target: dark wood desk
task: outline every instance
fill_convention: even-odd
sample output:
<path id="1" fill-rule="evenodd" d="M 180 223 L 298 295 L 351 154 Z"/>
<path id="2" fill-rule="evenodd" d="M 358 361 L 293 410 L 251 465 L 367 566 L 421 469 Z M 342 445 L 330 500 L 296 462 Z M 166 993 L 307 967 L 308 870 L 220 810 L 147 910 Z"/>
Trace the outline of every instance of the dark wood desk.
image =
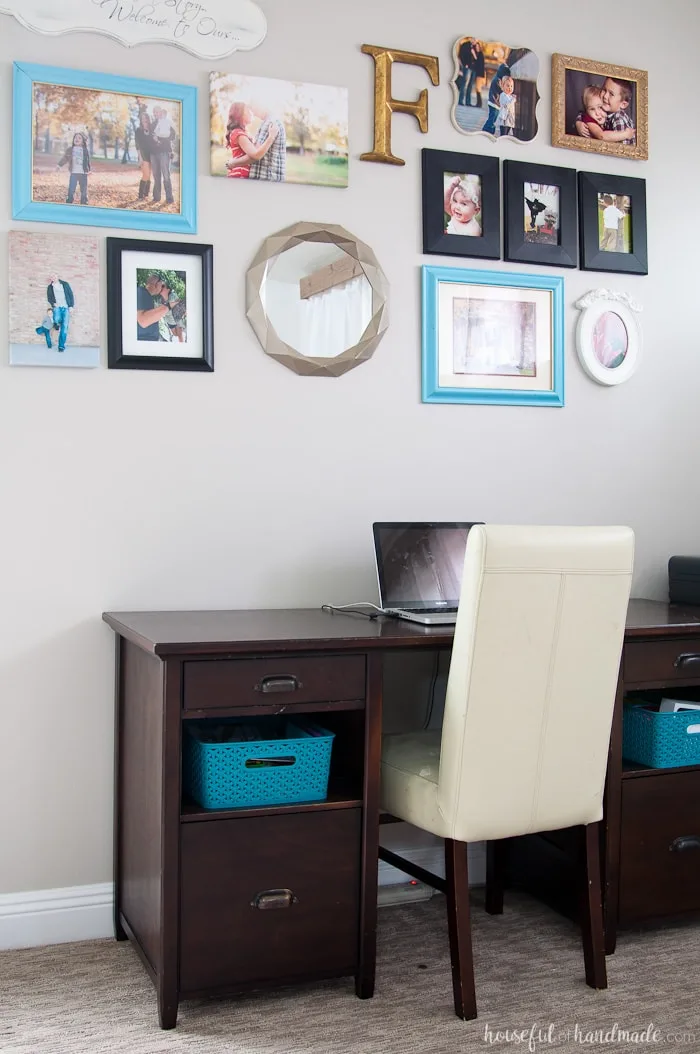
<path id="1" fill-rule="evenodd" d="M 116 635 L 115 836 L 115 931 L 118 939 L 131 938 L 155 984 L 161 1027 L 175 1027 L 179 999 L 332 976 L 354 975 L 358 997 L 373 995 L 374 979 L 383 653 L 397 649 L 448 648 L 452 642 L 452 627 L 425 628 L 413 623 L 310 610 L 104 613 Z M 700 610 L 635 599 L 630 606 L 610 754 L 606 797 L 604 879 L 608 950 L 613 951 L 618 924 L 679 911 L 700 910 L 700 852 L 668 852 L 675 839 L 700 832 L 700 766 L 670 771 L 623 766 L 621 748 L 622 698 L 627 689 L 700 687 Z M 269 714 L 318 713 L 335 736 L 328 795 L 325 802 L 249 809 L 207 811 L 184 799 L 181 784 L 182 731 L 188 719 Z M 269 888 L 294 889 L 298 902 L 284 911 L 255 909 L 255 894 Z M 288 691 L 267 693 L 262 686 L 286 686 Z M 564 853 L 555 834 L 547 846 Z"/>

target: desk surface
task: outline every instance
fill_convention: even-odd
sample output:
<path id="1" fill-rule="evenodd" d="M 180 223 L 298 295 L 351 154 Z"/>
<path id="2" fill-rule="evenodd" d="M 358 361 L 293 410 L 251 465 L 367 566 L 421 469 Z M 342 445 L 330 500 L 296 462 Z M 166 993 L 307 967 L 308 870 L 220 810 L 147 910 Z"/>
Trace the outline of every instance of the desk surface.
<path id="1" fill-rule="evenodd" d="M 250 653 L 252 645 L 268 652 L 306 650 L 312 645 L 316 650 L 382 649 L 449 646 L 453 635 L 453 626 L 425 627 L 408 621 L 382 617 L 373 620 L 357 614 L 330 613 L 317 609 L 261 609 L 243 610 L 133 612 L 105 612 L 102 618 L 119 634 L 147 651 L 160 656 L 175 655 L 186 651 L 188 655 Z M 700 633 L 700 607 L 673 605 L 660 601 L 631 599 L 628 611 L 626 639 Z"/>

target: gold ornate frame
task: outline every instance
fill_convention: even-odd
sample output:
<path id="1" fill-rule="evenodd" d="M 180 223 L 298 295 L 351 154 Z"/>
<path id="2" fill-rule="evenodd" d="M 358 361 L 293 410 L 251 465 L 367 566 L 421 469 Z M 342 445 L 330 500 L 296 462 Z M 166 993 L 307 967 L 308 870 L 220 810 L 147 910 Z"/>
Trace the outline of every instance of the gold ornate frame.
<path id="1" fill-rule="evenodd" d="M 648 73 L 642 70 L 558 54 L 553 54 L 552 59 L 552 145 L 638 160 L 648 160 Z M 602 76 L 609 76 L 631 81 L 636 85 L 636 143 L 633 147 L 567 134 L 565 128 L 565 76 L 567 68 Z"/>
<path id="2" fill-rule="evenodd" d="M 370 358 L 388 326 L 388 282 L 371 248 L 339 225 L 319 224 L 301 221 L 266 238 L 246 273 L 246 315 L 265 352 L 299 374 L 306 375 L 339 376 Z M 267 268 L 278 256 L 299 243 L 315 241 L 336 244 L 359 263 L 372 288 L 372 317 L 358 343 L 333 358 L 304 356 L 280 338 L 266 316 L 261 294 Z"/>

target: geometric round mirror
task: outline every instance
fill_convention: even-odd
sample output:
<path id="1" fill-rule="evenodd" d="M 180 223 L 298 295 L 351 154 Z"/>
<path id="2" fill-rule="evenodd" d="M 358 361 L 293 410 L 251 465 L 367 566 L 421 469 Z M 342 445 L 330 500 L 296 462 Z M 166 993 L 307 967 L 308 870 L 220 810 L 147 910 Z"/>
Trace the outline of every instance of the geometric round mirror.
<path id="1" fill-rule="evenodd" d="M 372 250 L 341 226 L 304 223 L 295 224 L 266 239 L 246 274 L 246 314 L 264 350 L 270 355 L 299 374 L 338 376 L 370 358 L 388 325 L 387 280 Z"/>

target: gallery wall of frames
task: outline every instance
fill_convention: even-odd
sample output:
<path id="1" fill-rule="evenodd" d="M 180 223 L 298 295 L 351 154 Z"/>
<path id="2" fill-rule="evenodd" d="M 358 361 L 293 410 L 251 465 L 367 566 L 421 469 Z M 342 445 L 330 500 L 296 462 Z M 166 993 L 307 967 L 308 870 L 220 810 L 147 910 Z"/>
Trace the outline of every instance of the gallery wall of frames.
<path id="1" fill-rule="evenodd" d="M 228 180 L 243 199 L 250 181 L 308 184 L 343 190 L 349 185 L 349 99 L 343 85 L 325 85 L 214 71 L 209 74 L 209 176 L 198 180 L 197 127 L 199 86 L 17 62 L 13 79 L 12 217 L 15 221 L 71 225 L 70 237 L 23 226 L 10 232 L 10 365 L 98 368 L 105 331 L 108 369 L 214 371 L 214 246 L 197 242 L 198 200 L 209 178 Z M 393 112 L 413 114 L 422 133 L 429 127 L 428 94 L 424 89 L 416 102 L 394 99 L 390 82 L 394 63 L 420 66 L 436 85 L 441 64 L 451 72 L 453 139 L 479 140 L 482 151 L 422 149 L 422 253 L 454 258 L 450 266 L 422 266 L 422 400 L 564 406 L 565 278 L 547 267 L 644 276 L 647 272 L 646 180 L 637 174 L 591 171 L 592 154 L 637 161 L 648 158 L 648 88 L 646 71 L 557 54 L 548 57 L 523 46 L 469 35 L 455 38 L 450 54 L 430 56 L 366 44 L 357 49 L 357 62 L 374 62 L 374 148 L 360 155 L 362 162 L 404 165 L 391 146 Z M 277 299 L 268 312 L 262 302 L 252 328 L 277 342 L 279 361 L 303 373 L 335 378 L 369 358 L 387 326 L 383 287 L 380 301 L 371 247 L 347 253 L 354 235 L 321 228 L 293 236 L 285 257 L 273 250 L 264 257 L 261 278 L 270 278 Z M 578 334 L 579 354 L 587 375 L 605 385 L 630 377 L 638 356 L 641 329 L 626 305 L 598 290 L 590 303 L 606 305 Z M 551 77 L 552 146 L 586 152 L 586 169 L 538 163 L 536 141 L 541 135 L 540 91 L 544 77 Z M 135 237 L 106 239 L 107 319 L 101 322 L 99 227 L 122 228 Z M 519 141 L 520 155 L 501 159 L 494 148 L 504 137 Z M 503 260 L 508 270 L 479 270 L 482 260 Z M 519 272 L 520 263 L 544 268 L 541 274 Z M 180 236 L 178 241 L 152 239 L 162 233 Z M 260 231 L 272 241 L 285 232 Z"/>

